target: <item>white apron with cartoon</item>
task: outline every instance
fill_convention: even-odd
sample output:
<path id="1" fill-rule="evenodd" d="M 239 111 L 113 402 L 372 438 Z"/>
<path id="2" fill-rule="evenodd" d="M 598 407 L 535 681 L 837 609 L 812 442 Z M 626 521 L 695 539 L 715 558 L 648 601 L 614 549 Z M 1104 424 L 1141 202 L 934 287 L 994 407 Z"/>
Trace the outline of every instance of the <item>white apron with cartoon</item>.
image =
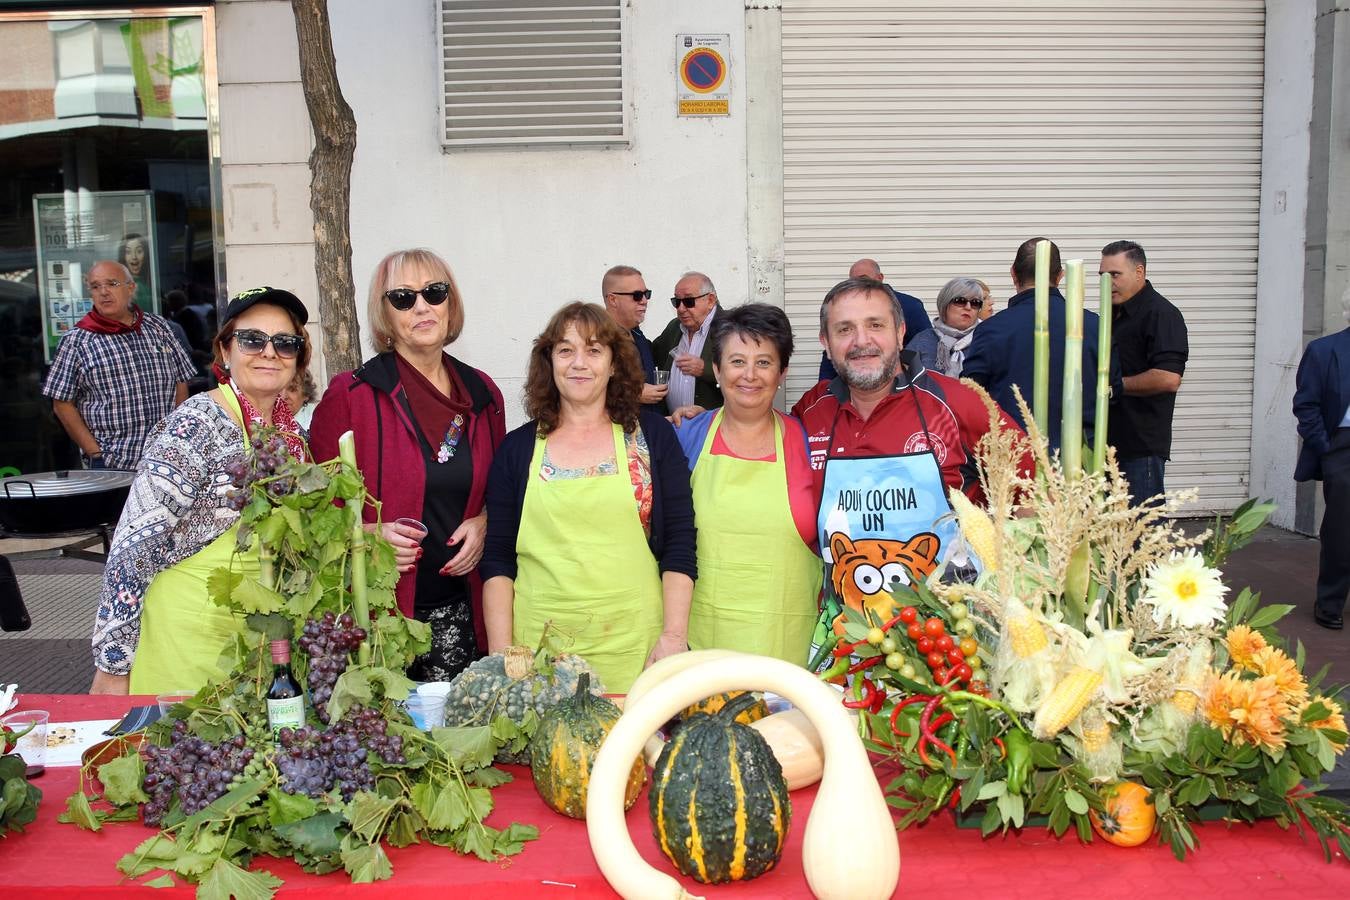
<path id="1" fill-rule="evenodd" d="M 892 618 L 898 610 L 887 591 L 894 583 L 909 584 L 923 581 L 937 568 L 945 550 L 958 535 L 955 519 L 946 515 L 951 509 L 937 458 L 930 449 L 892 456 L 826 457 L 817 522 L 821 553 L 826 565 L 825 597 L 813 637 L 811 652 L 812 669 L 825 660 L 842 630 L 844 606 L 864 614 L 869 609 L 882 623 Z M 929 449 L 932 445 L 922 408 L 911 390 Z M 827 449 L 833 452 L 837 412 Z"/>

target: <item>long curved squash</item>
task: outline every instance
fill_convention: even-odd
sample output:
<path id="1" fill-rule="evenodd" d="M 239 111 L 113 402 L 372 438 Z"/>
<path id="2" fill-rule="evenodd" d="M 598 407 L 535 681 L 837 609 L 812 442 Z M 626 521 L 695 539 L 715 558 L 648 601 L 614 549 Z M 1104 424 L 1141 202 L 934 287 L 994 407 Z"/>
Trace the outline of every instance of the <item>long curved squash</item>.
<path id="1" fill-rule="evenodd" d="M 691 897 L 676 879 L 651 867 L 635 849 L 624 819 L 624 788 L 629 769 L 648 737 L 671 716 L 702 697 L 728 690 L 773 691 L 787 698 L 805 715 L 822 739 L 825 755 L 824 775 L 806 826 L 803 847 L 803 866 L 811 891 L 822 900 L 878 900 L 891 896 L 898 882 L 900 855 L 894 824 L 857 733 L 836 692 L 801 667 L 777 659 L 743 654 L 731 654 L 703 660 L 661 680 L 628 705 L 602 746 L 594 764 L 587 803 L 587 830 L 594 856 L 609 884 L 624 898 L 687 900 Z"/>

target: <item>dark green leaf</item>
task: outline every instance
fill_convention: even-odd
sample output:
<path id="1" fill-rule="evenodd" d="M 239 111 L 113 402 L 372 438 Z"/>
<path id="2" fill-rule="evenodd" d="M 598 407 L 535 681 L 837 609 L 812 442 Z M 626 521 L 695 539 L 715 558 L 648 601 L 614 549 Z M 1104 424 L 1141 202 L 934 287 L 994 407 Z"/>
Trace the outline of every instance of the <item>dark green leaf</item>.
<path id="1" fill-rule="evenodd" d="M 292 794 L 274 788 L 268 791 L 266 801 L 268 820 L 271 825 L 276 826 L 299 822 L 315 815 L 318 807 L 314 800 L 302 794 Z"/>
<path id="2" fill-rule="evenodd" d="M 1256 629 L 1269 627 L 1294 610 L 1295 606 L 1288 604 L 1273 604 L 1258 609 L 1251 617 L 1248 623 L 1251 628 Z"/>
<path id="3" fill-rule="evenodd" d="M 284 615 L 277 613 L 250 613 L 245 618 L 246 623 L 251 630 L 260 634 L 268 641 L 275 640 L 288 639 L 292 638 L 292 625 L 290 620 Z"/>
<path id="4" fill-rule="evenodd" d="M 1074 790 L 1067 790 L 1063 795 L 1064 805 L 1075 814 L 1084 815 L 1088 813 L 1088 804 L 1083 795 Z"/>
<path id="5" fill-rule="evenodd" d="M 308 855 L 315 858 L 325 857 L 338 851 L 341 834 L 339 830 L 343 824 L 343 819 L 340 814 L 330 811 L 323 811 L 305 819 L 278 825 L 274 829 L 279 836 L 293 846 L 302 850 Z"/>

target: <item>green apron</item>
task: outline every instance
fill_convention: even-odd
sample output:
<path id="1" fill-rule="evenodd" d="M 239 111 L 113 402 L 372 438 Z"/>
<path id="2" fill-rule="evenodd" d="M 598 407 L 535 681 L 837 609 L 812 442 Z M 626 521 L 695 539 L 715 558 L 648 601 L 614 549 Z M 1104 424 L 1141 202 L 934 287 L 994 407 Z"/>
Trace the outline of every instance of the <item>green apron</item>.
<path id="1" fill-rule="evenodd" d="M 513 643 L 533 647 L 539 643 L 545 624 L 551 621 L 565 651 L 582 655 L 598 673 L 606 691 L 625 694 L 640 672 L 662 629 L 663 598 L 661 575 L 641 527 L 628 469 L 623 430 L 616 424 L 613 429 L 617 473 L 610 475 L 544 481 L 539 478 L 546 438 L 537 438 L 530 465 L 517 540 L 517 575 L 514 586 Z"/>
<path id="2" fill-rule="evenodd" d="M 775 414 L 775 459 L 771 462 L 746 460 L 711 453 L 723 416 L 719 409 L 710 427 L 691 477 L 697 529 L 698 578 L 695 582 L 689 624 L 690 649 L 725 649 L 774 657 L 805 667 L 818 611 L 818 599 L 823 577 L 821 559 L 802 541 L 793 517 L 788 494 L 782 423 Z"/>
<path id="3" fill-rule="evenodd" d="M 207 683 L 225 675 L 217 660 L 232 637 L 244 628 L 243 618 L 209 600 L 207 580 L 217 569 L 232 567 L 246 578 L 259 578 L 259 563 L 256 548 L 235 556 L 237 523 L 199 551 L 155 576 L 143 597 L 139 640 L 130 675 L 130 694 L 152 694 L 198 690 Z M 237 399 L 228 385 L 221 385 L 226 406 L 240 423 L 244 420 Z"/>

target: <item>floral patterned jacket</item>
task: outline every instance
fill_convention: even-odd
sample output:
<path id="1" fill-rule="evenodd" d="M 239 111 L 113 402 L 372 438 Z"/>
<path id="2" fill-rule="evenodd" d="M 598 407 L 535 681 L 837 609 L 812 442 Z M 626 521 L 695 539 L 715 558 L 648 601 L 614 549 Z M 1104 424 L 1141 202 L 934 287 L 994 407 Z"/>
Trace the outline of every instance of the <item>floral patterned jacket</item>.
<path id="1" fill-rule="evenodd" d="M 139 637 L 142 602 L 154 577 L 204 548 L 235 524 L 240 516 L 225 503 L 232 480 L 225 470 L 233 462 L 245 459 L 243 431 L 228 412 L 204 393 L 188 398 L 151 429 L 110 548 L 92 638 L 94 661 L 96 668 L 112 675 L 129 675 Z"/>

